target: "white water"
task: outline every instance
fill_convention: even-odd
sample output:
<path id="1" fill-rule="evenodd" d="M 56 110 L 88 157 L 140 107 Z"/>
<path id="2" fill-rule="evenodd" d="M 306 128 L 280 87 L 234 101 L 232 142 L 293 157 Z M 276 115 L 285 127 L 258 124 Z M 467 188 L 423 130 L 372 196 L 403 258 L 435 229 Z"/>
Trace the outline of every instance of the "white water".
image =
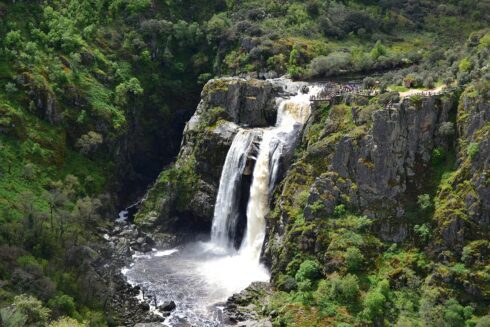
<path id="1" fill-rule="evenodd" d="M 256 134 L 253 130 L 242 130 L 237 133 L 227 154 L 220 180 L 220 185 L 215 206 L 214 216 L 212 225 L 211 242 L 223 248 L 231 247 L 236 233 L 236 227 L 239 214 L 238 210 L 240 194 L 239 189 L 242 177 L 247 161 L 247 157 L 251 150 L 253 140 Z"/>
<path id="2" fill-rule="evenodd" d="M 268 281 L 270 277 L 266 267 L 259 262 L 265 236 L 265 217 L 269 211 L 270 197 L 282 166 L 287 164 L 287 155 L 291 154 L 301 134 L 301 130 L 310 115 L 310 96 L 319 92 L 319 88 L 313 87 L 305 94 L 299 91 L 303 84 L 282 80 L 277 81 L 287 92 L 296 91 L 297 95 L 286 98 L 277 99 L 278 111 L 276 126 L 269 128 L 241 129 L 235 137 L 226 158 L 221 177 L 212 227 L 211 242 L 189 244 L 181 249 L 156 252 L 150 258 L 144 257 L 137 259 L 132 267 L 125 272 L 130 282 L 137 284 L 154 293 L 159 303 L 168 300 L 174 300 L 178 307 L 165 322 L 167 326 L 179 326 L 185 322 L 195 326 L 221 326 L 219 310 L 214 304 L 224 301 L 231 295 L 244 289 L 253 281 Z M 233 246 L 235 238 L 242 177 L 247 162 L 247 158 L 253 154 L 254 139 L 262 134 L 252 178 L 249 201 L 247 207 L 247 225 L 240 249 L 236 250 Z"/>
<path id="3" fill-rule="evenodd" d="M 253 260 L 258 264 L 265 236 L 265 217 L 269 211 L 269 198 L 278 176 L 280 162 L 287 150 L 292 151 L 301 133 L 299 129 L 305 124 L 310 115 L 310 102 L 309 98 L 311 92 L 318 92 L 320 88 L 312 88 L 309 92 L 304 94 L 299 90 L 297 95 L 289 99 L 281 101 L 278 110 L 277 122 L 275 127 L 264 132 L 253 174 L 253 180 L 250 192 L 250 199 L 247 208 L 247 227 L 245 235 L 240 251 L 240 255 L 245 256 Z"/>

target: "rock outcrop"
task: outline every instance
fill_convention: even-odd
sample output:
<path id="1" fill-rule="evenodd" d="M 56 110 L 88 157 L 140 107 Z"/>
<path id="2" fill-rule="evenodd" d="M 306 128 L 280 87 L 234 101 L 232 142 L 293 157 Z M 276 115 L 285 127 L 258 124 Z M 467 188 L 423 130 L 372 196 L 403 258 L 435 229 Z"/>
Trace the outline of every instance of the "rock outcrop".
<path id="1" fill-rule="evenodd" d="M 265 250 L 265 258 L 275 271 L 283 270 L 291 259 L 289 255 L 301 242 L 300 249 L 310 255 L 321 255 L 321 222 L 333 215 L 339 205 L 351 212 L 365 216 L 373 221 L 372 229 L 381 240 L 393 242 L 402 242 L 413 236 L 413 225 L 425 218 L 416 214 L 417 198 L 421 194 L 434 192 L 437 170 L 434 166 L 435 154 L 440 153 L 450 153 L 454 147 L 454 137 L 446 134 L 443 126 L 453 126 L 457 107 L 454 93 L 429 97 L 415 97 L 394 105 L 369 104 L 363 99 L 347 98 L 330 105 L 326 117 L 318 109 L 313 115 L 313 121 L 305 135 L 305 150 L 303 156 L 295 162 L 277 191 L 268 220 L 268 238 Z M 298 235 L 296 229 L 291 235 L 292 221 L 299 209 L 308 227 Z M 488 189 L 483 189 L 481 194 L 465 200 L 485 204 L 484 196 Z M 483 162 L 473 170 L 483 171 Z M 461 224 L 459 220 L 453 228 L 459 231 Z M 302 204 L 299 199 L 305 195 L 306 199 Z M 473 122 L 469 124 L 475 126 L 482 123 Z M 488 166 L 488 153 L 486 159 Z"/>

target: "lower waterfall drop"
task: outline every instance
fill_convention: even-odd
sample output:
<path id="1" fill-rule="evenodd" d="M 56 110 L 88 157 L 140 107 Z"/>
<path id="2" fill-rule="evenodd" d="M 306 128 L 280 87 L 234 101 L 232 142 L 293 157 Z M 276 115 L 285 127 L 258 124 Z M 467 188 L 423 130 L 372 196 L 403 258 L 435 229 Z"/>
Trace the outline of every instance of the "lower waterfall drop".
<path id="1" fill-rule="evenodd" d="M 248 154 L 251 150 L 256 133 L 252 130 L 247 130 L 241 129 L 237 133 L 227 154 L 220 179 L 220 185 L 215 206 L 214 216 L 212 224 L 211 239 L 211 243 L 218 245 L 225 249 L 230 247 L 235 237 L 238 216 L 239 196 L 240 198 L 239 189 L 242 175 L 246 166 Z"/>

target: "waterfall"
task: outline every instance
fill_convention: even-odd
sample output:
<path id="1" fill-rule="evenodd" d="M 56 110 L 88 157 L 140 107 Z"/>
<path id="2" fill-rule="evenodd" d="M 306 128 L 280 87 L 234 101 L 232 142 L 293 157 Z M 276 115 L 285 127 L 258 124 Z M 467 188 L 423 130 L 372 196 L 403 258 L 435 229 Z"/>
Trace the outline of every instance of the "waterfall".
<path id="1" fill-rule="evenodd" d="M 245 236 L 240 249 L 240 253 L 259 263 L 261 251 L 265 236 L 265 217 L 269 211 L 269 198 L 278 177 L 280 163 L 286 154 L 291 154 L 300 136 L 302 127 L 306 122 L 310 114 L 310 97 L 311 93 L 316 94 L 320 89 L 316 87 L 312 87 L 308 92 L 302 92 L 300 87 L 297 95 L 281 101 L 279 106 L 276 126 L 265 131 L 261 142 L 257 159 L 254 170 L 249 202 L 247 208 L 247 226 Z"/>
<path id="2" fill-rule="evenodd" d="M 131 282 L 153 290 L 158 294 L 158 305 L 164 300 L 175 299 L 177 307 L 164 323 L 169 326 L 182 326 L 184 319 L 192 326 L 223 326 L 219 318 L 219 309 L 212 304 L 224 302 L 233 294 L 241 291 L 255 281 L 270 281 L 270 274 L 267 268 L 259 262 L 266 232 L 265 218 L 269 212 L 270 198 L 276 184 L 285 172 L 294 150 L 300 139 L 302 130 L 310 115 L 310 96 L 318 94 L 319 88 L 285 79 L 269 80 L 274 87 L 283 93 L 276 99 L 277 119 L 275 126 L 264 128 L 239 128 L 228 151 L 221 174 L 219 188 L 215 205 L 210 242 L 195 242 L 173 249 L 166 249 L 153 254 L 141 256 L 124 272 Z M 239 242 L 237 227 L 246 217 L 245 231 L 238 251 L 234 246 Z M 250 186 L 248 194 L 241 194 Z"/>
<path id="3" fill-rule="evenodd" d="M 279 85 L 290 95 L 292 90 L 296 95 L 276 99 L 278 107 L 275 127 L 263 128 L 240 129 L 236 135 L 227 154 L 221 176 L 213 220 L 210 245 L 229 251 L 233 250 L 233 244 L 235 240 L 240 204 L 240 193 L 243 175 L 248 159 L 253 151 L 254 141 L 262 133 L 261 139 L 252 178 L 249 198 L 246 211 L 247 223 L 244 237 L 237 255 L 258 264 L 265 235 L 265 218 L 269 210 L 269 202 L 271 194 L 281 171 L 281 165 L 286 164 L 299 140 L 303 127 L 310 115 L 310 96 L 320 92 L 320 87 L 312 86 L 305 88 L 305 83 L 295 83 L 288 80 L 281 79 L 274 82 Z"/>
<path id="4" fill-rule="evenodd" d="M 251 150 L 252 145 L 256 132 L 252 130 L 241 129 L 237 133 L 227 154 L 221 176 L 212 225 L 211 242 L 214 244 L 224 248 L 230 247 L 235 237 L 236 231 L 236 227 L 239 214 L 238 209 L 239 209 L 240 187 L 243 172 L 246 166 L 248 154 Z"/>

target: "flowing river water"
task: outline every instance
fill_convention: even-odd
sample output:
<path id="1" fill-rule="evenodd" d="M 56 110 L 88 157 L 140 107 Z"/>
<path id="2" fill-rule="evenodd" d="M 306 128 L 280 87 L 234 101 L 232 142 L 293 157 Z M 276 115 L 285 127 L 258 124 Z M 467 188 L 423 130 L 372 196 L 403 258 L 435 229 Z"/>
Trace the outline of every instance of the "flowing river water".
<path id="1" fill-rule="evenodd" d="M 220 304 L 232 295 L 244 289 L 253 281 L 269 281 L 268 269 L 260 263 L 260 256 L 265 236 L 265 218 L 269 210 L 270 195 L 275 185 L 280 170 L 280 166 L 287 156 L 291 155 L 299 139 L 303 127 L 310 115 L 310 96 L 320 92 L 320 87 L 311 86 L 304 88 L 305 84 L 292 82 L 288 80 L 278 81 L 290 95 L 276 99 L 277 105 L 277 121 L 275 126 L 267 128 L 243 128 L 238 131 L 227 154 L 220 181 L 212 227 L 210 242 L 196 242 L 174 249 L 153 252 L 143 255 L 136 255 L 132 264 L 123 270 L 130 283 L 141 286 L 144 291 L 154 297 L 156 307 L 165 301 L 174 300 L 177 307 L 165 321 L 165 325 L 174 327 L 181 326 L 222 326 Z M 244 236 L 238 249 L 234 246 L 239 214 L 238 204 L 244 171 L 249 161 L 255 159 L 246 214 L 247 223 Z"/>

